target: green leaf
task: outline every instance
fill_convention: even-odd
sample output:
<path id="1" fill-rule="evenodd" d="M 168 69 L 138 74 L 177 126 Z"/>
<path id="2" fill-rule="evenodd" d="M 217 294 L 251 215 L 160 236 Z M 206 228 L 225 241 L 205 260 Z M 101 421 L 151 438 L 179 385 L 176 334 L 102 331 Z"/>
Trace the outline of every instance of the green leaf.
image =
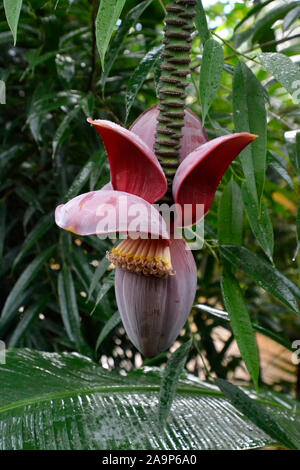
<path id="1" fill-rule="evenodd" d="M 273 24 L 278 20 L 284 17 L 286 13 L 293 9 L 295 6 L 299 6 L 299 1 L 293 1 L 283 5 L 279 5 L 278 8 L 273 8 L 268 11 L 266 15 L 254 24 L 252 41 L 253 43 L 260 42 L 261 35 L 268 29 L 270 29 Z"/>
<path id="2" fill-rule="evenodd" d="M 289 185 L 292 190 L 296 189 L 295 188 L 292 180 L 289 174 L 286 169 L 287 164 L 285 160 L 277 155 L 269 151 L 267 151 L 267 157 L 268 167 L 269 167 L 281 178 Z"/>
<path id="3" fill-rule="evenodd" d="M 228 401 L 215 385 L 187 375 L 180 377 L 170 416 L 164 429 L 158 428 L 154 410 L 157 405 L 161 379 L 161 374 L 155 369 L 140 370 L 138 374 L 129 373 L 126 377 L 106 370 L 89 359 L 77 353 L 65 353 L 61 354 L 19 349 L 6 351 L 6 364 L 0 365 L 1 386 L 0 403 L 0 449 L 52 449 L 84 449 L 105 450 L 146 449 L 150 450 L 247 449 L 273 444 L 274 440 L 242 414 Z M 260 402 L 262 408 L 272 414 L 274 420 L 280 420 L 294 432 L 295 436 L 299 435 L 300 423 L 297 401 L 285 395 L 272 392 L 261 393 L 259 397 L 251 390 L 246 390 Z"/>
<path id="4" fill-rule="evenodd" d="M 201 42 L 204 44 L 210 37 L 210 33 L 208 28 L 207 21 L 204 8 L 201 0 L 198 0 L 196 7 L 196 11 L 197 13 L 195 19 L 196 26 L 200 36 Z"/>
<path id="5" fill-rule="evenodd" d="M 105 154 L 100 151 L 96 151 L 92 156 L 79 172 L 65 195 L 64 200 L 66 202 L 73 198 L 77 196 L 89 179 L 93 172 L 96 172 L 99 168 L 101 171 L 105 162 Z"/>
<path id="6" fill-rule="evenodd" d="M 298 65 L 294 63 L 291 59 L 283 54 L 279 53 L 263 53 L 258 56 L 263 66 L 269 73 L 273 75 L 276 80 L 283 85 L 286 90 L 290 93 L 295 103 L 299 105 L 300 99 L 300 70 Z"/>
<path id="7" fill-rule="evenodd" d="M 57 245 L 53 245 L 42 252 L 29 264 L 18 279 L 7 298 L 4 306 L 2 311 L 1 318 L 3 321 L 11 312 L 11 310 L 14 306 L 15 301 L 30 284 L 44 266 L 46 262 L 50 257 L 53 253 L 56 246 Z"/>
<path id="8" fill-rule="evenodd" d="M 24 242 L 18 255 L 15 259 L 13 263 L 13 270 L 24 256 L 34 245 L 34 244 L 46 234 L 54 224 L 54 218 L 52 213 L 44 216 L 41 219 L 27 236 Z"/>
<path id="9" fill-rule="evenodd" d="M 74 284 L 72 275 L 70 270 L 65 264 L 58 276 L 58 288 L 59 302 L 62 319 L 69 339 L 75 344 L 77 349 L 82 352 L 85 348 L 86 344 L 82 334 L 80 315 L 78 309 Z"/>
<path id="10" fill-rule="evenodd" d="M 242 291 L 238 282 L 231 272 L 225 269 L 223 272 L 221 283 L 223 299 L 224 299 L 225 306 L 229 314 L 233 332 L 243 359 L 257 389 L 258 386 L 259 368 L 259 358 L 257 346 L 253 329 L 247 306 L 244 299 Z"/>
<path id="11" fill-rule="evenodd" d="M 36 89 L 31 100 L 27 117 L 27 122 L 34 138 L 38 143 L 41 139 L 40 131 L 44 120 L 48 113 L 52 111 L 60 108 L 63 106 L 72 106 L 72 108 L 81 100 L 82 96 L 78 91 L 71 90 L 55 93 L 46 91 L 43 85 L 41 84 Z"/>
<path id="12" fill-rule="evenodd" d="M 296 7 L 287 13 L 284 19 L 283 25 L 283 29 L 284 31 L 288 30 L 293 23 L 300 17 L 300 6 Z"/>
<path id="13" fill-rule="evenodd" d="M 262 248 L 272 263 L 273 258 L 274 242 L 274 236 L 272 223 L 269 215 L 267 205 L 262 197 L 261 202 L 260 211 L 256 202 L 247 188 L 247 184 L 243 183 L 242 188 L 242 192 L 243 200 L 247 213 L 252 231 Z"/>
<path id="14" fill-rule="evenodd" d="M 272 25 L 277 21 L 282 18 L 291 10 L 295 7 L 299 5 L 299 1 L 296 1 L 280 5 L 276 8 L 272 8 L 261 18 L 253 23 L 251 27 L 239 34 L 235 38 L 235 43 L 238 48 L 241 44 L 245 41 L 251 38 L 252 44 L 259 43 L 262 35 L 266 30 L 271 29 Z"/>
<path id="15" fill-rule="evenodd" d="M 293 436 L 281 423 L 273 414 L 269 413 L 263 406 L 251 398 L 240 388 L 222 379 L 217 379 L 216 382 L 220 389 L 235 407 L 248 418 L 257 426 L 264 431 L 275 440 L 275 441 L 284 445 L 288 448 L 295 449 L 299 449 L 299 441 L 297 444 L 297 436 Z"/>
<path id="16" fill-rule="evenodd" d="M 118 29 L 114 37 L 110 48 L 109 53 L 106 58 L 105 63 L 104 69 L 101 76 L 102 91 L 104 88 L 106 80 L 115 61 L 123 45 L 125 39 L 130 29 L 135 23 L 146 8 L 151 4 L 153 0 L 144 0 L 139 4 L 132 8 L 123 20 L 121 25 Z"/>
<path id="17" fill-rule="evenodd" d="M 3 0 L 4 7 L 7 20 L 9 26 L 12 32 L 14 40 L 14 46 L 16 45 L 17 37 L 17 31 L 20 13 L 22 6 L 22 1 L 24 0 Z"/>
<path id="18" fill-rule="evenodd" d="M 216 97 L 221 83 L 224 60 L 224 55 L 222 46 L 218 42 L 213 39 L 210 39 L 205 42 L 200 74 L 200 94 L 202 110 L 202 120 L 205 124 L 205 119 L 212 103 Z"/>
<path id="19" fill-rule="evenodd" d="M 300 291 L 298 287 L 281 273 L 270 263 L 256 254 L 250 251 L 245 248 L 231 245 L 224 245 L 219 248 L 224 258 L 239 269 L 243 270 L 247 276 L 254 280 L 257 284 L 282 302 L 291 309 L 297 313 L 300 314 L 295 296 L 300 298 Z"/>
<path id="20" fill-rule="evenodd" d="M 127 121 L 130 110 L 139 91 L 148 75 L 155 65 L 156 61 L 160 59 L 163 46 L 161 45 L 150 50 L 144 57 L 141 61 L 138 66 L 135 70 L 130 79 L 127 87 L 125 100 L 126 102 L 126 117 L 125 121 Z"/>
<path id="21" fill-rule="evenodd" d="M 260 136 L 241 152 L 240 157 L 248 188 L 254 199 L 259 205 L 262 194 L 264 185 L 266 166 L 267 121 L 266 120 L 266 112 L 264 98 L 264 92 L 262 86 L 253 73 L 244 63 L 239 62 L 235 70 L 233 85 L 233 97 L 234 119 L 235 127 L 238 132 L 248 132 Z"/>
<path id="22" fill-rule="evenodd" d="M 35 192 L 31 187 L 24 184 L 20 186 L 17 186 L 16 190 L 15 190 L 21 200 L 25 201 L 32 205 L 34 208 L 43 213 L 44 211 L 38 198 Z"/>
<path id="23" fill-rule="evenodd" d="M 161 385 L 159 396 L 158 417 L 159 424 L 163 429 L 171 409 L 172 404 L 175 396 L 178 385 L 179 378 L 183 371 L 185 363 L 186 363 L 187 357 L 192 345 L 192 339 L 184 343 L 172 354 L 167 363 L 164 372 L 162 380 Z"/>
<path id="24" fill-rule="evenodd" d="M 293 351 L 291 344 L 289 340 L 283 336 L 255 322 L 252 322 L 252 326 L 254 330 L 272 339 L 286 348 Z M 203 311 L 216 318 L 222 322 L 230 322 L 230 318 L 228 313 L 223 310 L 217 309 L 208 305 L 202 304 L 198 304 L 194 307 Z"/>
<path id="25" fill-rule="evenodd" d="M 96 269 L 93 276 L 92 281 L 90 284 L 90 286 L 88 294 L 88 300 L 90 300 L 93 293 L 98 284 L 102 277 L 105 273 L 107 269 L 110 264 L 110 261 L 105 257 L 104 257 L 99 264 Z"/>
<path id="26" fill-rule="evenodd" d="M 98 350 L 103 341 L 116 327 L 121 321 L 121 317 L 120 316 L 119 311 L 116 311 L 110 318 L 106 323 L 102 330 L 97 340 L 95 349 Z"/>
<path id="27" fill-rule="evenodd" d="M 105 67 L 105 57 L 110 40 L 114 29 L 124 6 L 126 0 L 100 0 L 100 3 L 96 19 L 96 42 L 101 61 L 103 71 Z"/>
<path id="28" fill-rule="evenodd" d="M 38 317 L 38 316 L 44 309 L 49 301 L 50 297 L 46 295 L 37 300 L 34 304 L 27 308 L 23 314 L 21 319 L 15 328 L 12 334 L 9 339 L 8 344 L 8 348 L 15 347 L 25 334 L 32 324 Z"/>
<path id="29" fill-rule="evenodd" d="M 55 133 L 52 144 L 52 158 L 54 158 L 56 154 L 58 149 L 62 144 L 70 133 L 71 132 L 71 128 L 70 124 L 77 116 L 80 110 L 80 106 L 76 105 L 70 112 L 68 112 L 60 124 Z"/>
<path id="30" fill-rule="evenodd" d="M 220 244 L 229 244 L 240 245 L 242 244 L 243 224 L 243 203 L 240 189 L 238 185 L 235 181 L 231 180 L 224 190 L 218 206 L 218 240 Z"/>
<path id="31" fill-rule="evenodd" d="M 234 31 L 235 31 L 241 27 L 251 16 L 255 15 L 260 12 L 259 11 L 270 3 L 274 1 L 275 0 L 266 0 L 265 2 L 257 4 L 253 8 L 249 10 L 247 14 L 243 16 L 242 20 L 234 27 Z"/>
<path id="32" fill-rule="evenodd" d="M 91 313 L 91 315 L 93 314 L 96 308 L 96 307 L 102 299 L 108 292 L 114 284 L 115 280 L 115 272 L 113 271 L 111 271 L 101 286 L 99 291 L 97 297 L 95 304 L 95 307 Z"/>
<path id="33" fill-rule="evenodd" d="M 48 52 L 41 54 L 41 48 L 42 50 L 41 46 L 40 48 L 32 50 L 29 51 L 26 55 L 26 61 L 27 59 L 29 65 L 28 66 L 23 73 L 19 81 L 23 81 L 26 76 L 27 76 L 31 71 L 33 75 L 35 73 L 35 69 L 38 65 L 43 64 L 56 56 L 58 51 L 56 50 Z"/>

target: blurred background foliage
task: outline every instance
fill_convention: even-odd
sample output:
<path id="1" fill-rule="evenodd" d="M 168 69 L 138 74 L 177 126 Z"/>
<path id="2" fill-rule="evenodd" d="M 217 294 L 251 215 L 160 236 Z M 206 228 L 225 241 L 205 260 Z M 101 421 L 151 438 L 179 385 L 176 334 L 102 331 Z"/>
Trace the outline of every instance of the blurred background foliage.
<path id="1" fill-rule="evenodd" d="M 139 76 L 137 94 L 135 71 L 147 52 L 161 45 L 165 0 L 142 1 L 127 0 L 107 51 L 105 72 L 102 71 L 96 44 L 95 21 L 99 4 L 97 0 L 25 0 L 22 7 L 15 46 L 1 5 L 0 36 L 0 79 L 6 83 L 6 105 L 1 105 L 0 124 L 1 147 L 0 152 L 0 301 L 3 308 L 0 324 L 0 336 L 8 345 L 48 351 L 78 351 L 98 361 L 106 368 L 119 370 L 123 374 L 142 365 L 160 365 L 166 362 L 169 351 L 152 360 L 144 360 L 129 341 L 120 323 L 113 290 L 114 270 L 104 258 L 112 243 L 93 236 L 82 238 L 62 231 L 54 223 L 54 207 L 80 193 L 101 188 L 109 179 L 109 169 L 104 148 L 97 134 L 86 121 L 87 117 L 112 120 L 125 126 L 126 118 L 126 99 L 134 98 L 126 123 L 130 125 L 141 112 L 157 103 L 156 90 L 160 55 Z M 251 209 L 243 210 L 240 188 L 244 179 L 240 161 L 235 161 L 223 179 L 210 212 L 205 220 L 207 232 L 204 248 L 195 254 L 200 269 L 196 305 L 174 348 L 192 332 L 196 349 L 191 349 L 187 369 L 204 379 L 208 370 L 217 377 L 248 381 L 249 377 L 235 342 L 229 322 L 217 311 L 224 308 L 220 286 L 222 260 L 217 249 L 217 227 L 220 238 L 221 205 L 225 189 L 231 180 L 237 184 L 237 199 L 233 201 L 233 218 L 242 207 L 242 245 L 266 259 L 265 250 L 280 272 L 299 285 L 296 218 L 299 195 L 299 182 L 300 140 L 295 139 L 300 119 L 299 106 L 284 87 L 263 68 L 256 56 L 262 52 L 282 52 L 296 65 L 300 59 L 300 2 L 276 1 L 203 1 L 211 34 L 224 48 L 224 63 L 221 85 L 204 123 L 211 139 L 235 130 L 232 101 L 233 75 L 239 59 L 245 62 L 261 83 L 267 110 L 268 141 L 267 168 L 263 197 L 267 215 L 264 252 L 255 229 L 255 213 L 251 215 Z M 300 318 L 240 270 L 237 274 L 252 319 L 255 324 L 262 368 L 261 381 L 281 390 L 299 392 L 300 384 L 299 368 L 291 363 L 291 343 L 300 337 Z M 200 75 L 204 44 L 195 31 L 192 58 L 192 75 L 188 91 L 187 105 L 201 118 Z M 272 249 L 274 230 L 274 255 Z"/>

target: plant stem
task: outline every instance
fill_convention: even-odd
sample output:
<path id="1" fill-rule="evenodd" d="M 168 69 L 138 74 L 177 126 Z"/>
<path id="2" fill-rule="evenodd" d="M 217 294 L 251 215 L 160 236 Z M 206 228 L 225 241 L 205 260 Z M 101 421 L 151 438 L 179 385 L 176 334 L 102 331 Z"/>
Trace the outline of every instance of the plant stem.
<path id="1" fill-rule="evenodd" d="M 300 37 L 300 34 L 295 34 L 295 35 L 283 38 L 278 40 L 274 40 L 268 41 L 262 44 L 258 44 L 252 47 L 245 51 L 246 54 L 255 50 L 266 46 L 275 45 L 281 44 L 287 41 Z M 228 60 L 235 57 L 237 55 L 235 54 L 228 56 L 224 59 L 227 60 Z"/>
<path id="2" fill-rule="evenodd" d="M 166 13 L 166 9 L 165 5 L 164 5 L 162 0 L 158 0 L 159 3 L 164 12 L 165 13 Z"/>
<path id="3" fill-rule="evenodd" d="M 168 182 L 168 191 L 164 199 L 165 202 L 172 202 L 172 180 L 179 163 L 182 129 L 184 125 L 185 95 L 185 89 L 188 84 L 186 78 L 190 71 L 190 66 L 191 34 L 194 28 L 193 21 L 196 12 L 194 8 L 198 0 L 172 0 L 166 8 L 166 15 L 163 42 L 165 46 L 161 68 L 161 75 L 158 87 L 159 111 L 158 121 L 155 144 L 155 148 L 156 154 L 165 172 Z"/>
<path id="4" fill-rule="evenodd" d="M 213 31 L 211 31 L 212 34 L 219 39 L 232 50 L 235 52 L 235 55 L 241 56 L 248 60 L 250 60 L 258 64 L 260 64 L 261 63 L 257 61 L 253 58 L 245 54 L 240 52 L 231 45 L 228 41 L 224 39 L 216 33 Z"/>

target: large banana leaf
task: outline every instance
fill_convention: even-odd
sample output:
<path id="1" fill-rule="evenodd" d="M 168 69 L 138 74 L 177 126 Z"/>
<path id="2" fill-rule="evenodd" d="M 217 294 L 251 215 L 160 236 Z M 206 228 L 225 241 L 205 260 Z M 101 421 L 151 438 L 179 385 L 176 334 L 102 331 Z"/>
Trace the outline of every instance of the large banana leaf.
<path id="1" fill-rule="evenodd" d="M 24 349 L 7 350 L 6 363 L 0 366 L 0 449 L 177 449 L 241 449 L 259 447 L 272 443 L 272 439 L 237 411 L 215 386 L 201 381 L 193 376 L 186 375 L 179 381 L 179 385 L 165 431 L 159 427 L 157 419 L 157 408 L 161 376 L 158 370 L 152 369 L 140 370 L 125 377 L 104 369 L 87 358 L 76 353 L 46 353 Z M 295 426 L 294 432 L 299 431 L 299 415 L 296 410 L 296 401 L 286 397 L 279 399 L 277 394 L 261 394 L 259 400 L 280 419 L 285 426 Z"/>

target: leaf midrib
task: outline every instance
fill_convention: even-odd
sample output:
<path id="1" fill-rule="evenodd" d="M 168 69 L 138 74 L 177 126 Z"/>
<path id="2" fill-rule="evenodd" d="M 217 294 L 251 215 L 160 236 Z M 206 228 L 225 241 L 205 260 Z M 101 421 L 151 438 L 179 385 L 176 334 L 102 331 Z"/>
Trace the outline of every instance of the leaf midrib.
<path id="1" fill-rule="evenodd" d="M 150 392 L 154 391 L 159 392 L 160 388 L 160 385 L 119 385 L 115 386 L 111 386 L 107 387 L 103 386 L 91 388 L 73 389 L 72 390 L 53 393 L 17 401 L 0 407 L 0 414 L 15 409 L 51 400 L 56 400 L 58 399 L 87 394 L 102 393 L 113 393 L 118 392 L 122 393 L 127 392 Z M 178 386 L 177 393 L 207 395 L 225 399 L 223 393 L 217 390 L 205 389 L 198 389 L 191 387 Z M 257 401 L 263 404 L 283 409 L 287 411 L 289 410 L 280 403 L 272 402 L 268 400 L 260 398 L 256 398 Z M 297 409 L 296 414 L 300 414 L 300 413 Z"/>

